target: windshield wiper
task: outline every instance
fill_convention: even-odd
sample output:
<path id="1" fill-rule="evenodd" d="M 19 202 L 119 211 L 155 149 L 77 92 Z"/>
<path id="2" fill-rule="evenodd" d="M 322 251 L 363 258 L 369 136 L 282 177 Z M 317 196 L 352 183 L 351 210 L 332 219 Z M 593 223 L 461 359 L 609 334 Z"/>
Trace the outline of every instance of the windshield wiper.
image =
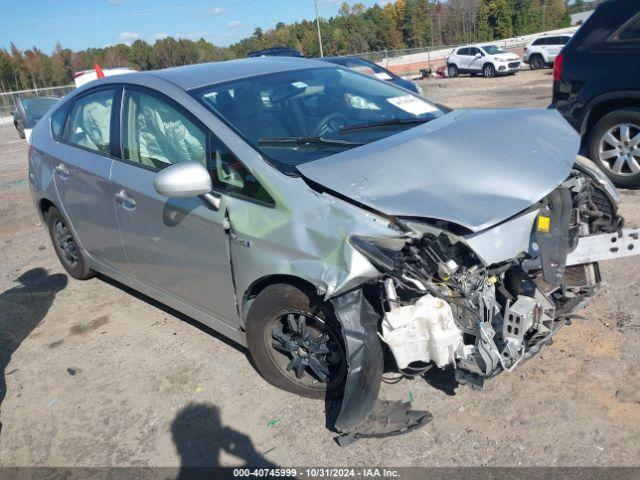
<path id="1" fill-rule="evenodd" d="M 389 120 L 378 122 L 367 123 L 348 126 L 342 128 L 338 131 L 341 133 L 382 128 L 389 126 L 417 124 L 426 123 L 432 119 L 407 119 L 395 118 Z"/>
<path id="2" fill-rule="evenodd" d="M 300 146 L 317 145 L 342 146 L 346 147 L 359 146 L 363 145 L 366 143 L 336 139 L 331 139 L 320 136 L 301 136 L 299 137 L 274 137 L 262 138 L 258 140 L 258 145 L 269 146 L 296 147 Z"/>

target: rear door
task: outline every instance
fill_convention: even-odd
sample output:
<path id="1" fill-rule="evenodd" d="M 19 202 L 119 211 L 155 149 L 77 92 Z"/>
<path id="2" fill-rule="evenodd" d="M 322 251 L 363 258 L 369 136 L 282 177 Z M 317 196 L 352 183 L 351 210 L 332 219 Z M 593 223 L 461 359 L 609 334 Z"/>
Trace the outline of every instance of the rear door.
<path id="1" fill-rule="evenodd" d="M 111 177 L 112 195 L 116 202 L 115 208 L 131 275 L 148 285 L 234 326 L 239 326 L 230 262 L 228 240 L 225 228 L 225 204 L 217 211 L 210 210 L 199 198 L 170 199 L 157 193 L 153 185 L 156 173 L 172 164 L 183 162 L 197 162 L 209 166 L 208 130 L 182 106 L 156 91 L 127 85 L 124 94 L 122 121 L 122 145 L 121 160 L 114 162 Z"/>
<path id="2" fill-rule="evenodd" d="M 122 87 L 112 85 L 90 90 L 81 96 L 75 98 L 72 104 L 64 107 L 69 115 L 64 119 L 66 123 L 60 137 L 54 137 L 56 141 L 49 154 L 54 165 L 54 182 L 60 201 L 60 207 L 72 226 L 82 247 L 94 258 L 122 270 L 127 269 L 117 227 L 109 180 L 109 176 L 113 160 L 113 145 L 112 138 L 118 101 Z M 54 116 L 59 116 L 57 111 Z"/>

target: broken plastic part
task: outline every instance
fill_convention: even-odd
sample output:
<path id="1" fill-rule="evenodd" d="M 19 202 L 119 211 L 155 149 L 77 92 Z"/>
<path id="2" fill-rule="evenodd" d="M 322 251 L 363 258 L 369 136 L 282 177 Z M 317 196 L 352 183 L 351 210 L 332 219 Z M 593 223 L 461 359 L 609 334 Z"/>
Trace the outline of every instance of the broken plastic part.
<path id="1" fill-rule="evenodd" d="M 429 412 L 425 411 L 410 410 L 411 406 L 411 402 L 402 402 L 380 401 L 376 403 L 375 408 L 362 424 L 357 427 L 354 431 L 341 435 L 335 438 L 336 442 L 341 446 L 346 446 L 361 438 L 380 438 L 397 435 L 410 432 L 425 425 L 431 421 L 433 417 Z"/>
<path id="2" fill-rule="evenodd" d="M 327 427 L 343 434 L 335 440 L 341 445 L 346 445 L 358 438 L 371 437 L 382 437 L 404 433 L 426 424 L 433 417 L 427 412 L 410 410 L 410 403 L 382 401 L 377 399 L 383 370 L 383 352 L 377 332 L 377 325 L 380 317 L 365 297 L 361 288 L 331 299 L 336 316 L 342 328 L 347 358 L 348 369 L 342 399 L 327 402 Z"/>

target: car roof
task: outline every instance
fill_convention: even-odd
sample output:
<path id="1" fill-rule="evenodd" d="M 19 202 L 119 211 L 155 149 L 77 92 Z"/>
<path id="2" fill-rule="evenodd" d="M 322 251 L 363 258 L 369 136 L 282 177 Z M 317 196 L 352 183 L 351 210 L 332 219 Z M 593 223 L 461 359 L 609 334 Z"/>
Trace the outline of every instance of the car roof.
<path id="1" fill-rule="evenodd" d="M 316 60 L 292 57 L 256 57 L 218 62 L 198 64 L 137 73 L 134 75 L 148 75 L 168 81 L 185 90 L 189 90 L 208 85 L 273 73 L 311 68 L 326 67 L 331 64 Z M 125 79 L 124 75 L 120 78 Z"/>

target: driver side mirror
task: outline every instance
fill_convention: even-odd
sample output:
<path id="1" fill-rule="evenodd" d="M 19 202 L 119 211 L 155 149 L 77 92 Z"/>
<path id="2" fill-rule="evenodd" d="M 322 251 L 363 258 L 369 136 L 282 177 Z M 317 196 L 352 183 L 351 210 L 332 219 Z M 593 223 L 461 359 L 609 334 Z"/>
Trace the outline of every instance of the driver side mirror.
<path id="1" fill-rule="evenodd" d="M 212 193 L 212 184 L 210 175 L 206 168 L 199 163 L 193 162 L 185 162 L 174 164 L 164 169 L 157 174 L 154 180 L 154 188 L 160 194 L 172 198 L 189 198 L 201 196 L 205 202 L 215 210 L 219 209 L 220 205 L 220 196 L 216 194 Z"/>
<path id="2" fill-rule="evenodd" d="M 478 59 L 482 57 L 482 54 L 480 53 L 476 53 L 475 58 L 479 58 Z"/>

